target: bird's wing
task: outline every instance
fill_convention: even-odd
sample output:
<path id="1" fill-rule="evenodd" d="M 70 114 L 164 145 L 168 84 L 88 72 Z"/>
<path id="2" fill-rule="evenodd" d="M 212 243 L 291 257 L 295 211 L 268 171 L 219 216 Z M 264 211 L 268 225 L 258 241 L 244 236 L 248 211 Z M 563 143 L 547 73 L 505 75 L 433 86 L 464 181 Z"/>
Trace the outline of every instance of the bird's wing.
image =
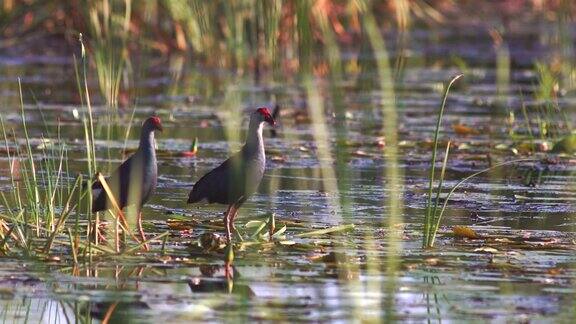
<path id="1" fill-rule="evenodd" d="M 133 163 L 134 155 L 126 160 L 107 177 L 105 178 L 107 183 L 114 194 L 119 204 L 123 207 L 125 198 L 122 193 L 126 193 L 128 188 L 130 171 Z M 106 202 L 106 194 L 100 181 L 95 181 L 92 186 L 95 208 L 103 209 Z"/>
<path id="2" fill-rule="evenodd" d="M 119 179 L 124 182 L 122 178 L 125 178 L 129 176 L 132 163 L 133 165 L 133 159 L 134 155 L 132 155 L 115 169 L 108 177 L 105 177 L 106 181 L 109 185 Z M 92 186 L 92 190 L 99 189 L 103 189 L 102 185 L 99 181 L 95 181 Z"/>
<path id="3" fill-rule="evenodd" d="M 231 190 L 233 186 L 243 186 L 243 185 L 235 182 L 234 170 L 239 168 L 239 165 L 242 161 L 242 152 L 238 152 L 217 167 L 206 174 L 199 180 L 197 181 L 189 195 L 188 203 L 194 203 L 206 199 L 210 202 L 227 203 L 231 203 L 234 197 L 230 197 Z"/>

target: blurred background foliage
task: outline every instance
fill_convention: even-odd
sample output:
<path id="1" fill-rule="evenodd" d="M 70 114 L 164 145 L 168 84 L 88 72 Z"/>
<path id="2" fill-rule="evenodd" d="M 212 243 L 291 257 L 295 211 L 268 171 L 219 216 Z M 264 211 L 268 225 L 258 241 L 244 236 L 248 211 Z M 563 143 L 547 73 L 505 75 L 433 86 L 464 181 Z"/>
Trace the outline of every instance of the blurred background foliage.
<path id="1" fill-rule="evenodd" d="M 367 11 L 377 18 L 378 26 L 387 31 L 409 31 L 413 25 L 427 25 L 431 27 L 454 24 L 463 20 L 472 25 L 489 20 L 500 19 L 494 23 L 504 30 L 515 23 L 515 14 L 522 12 L 523 17 L 532 16 L 540 21 L 559 21 L 571 18 L 576 6 L 572 0 L 508 0 L 487 2 L 468 0 L 398 0 L 380 1 L 358 0 L 283 0 L 271 1 L 249 0 L 220 0 L 212 1 L 190 0 L 97 0 L 93 1 L 83 0 L 60 1 L 56 0 L 4 0 L 0 8 L 0 25 L 3 41 L 16 40 L 28 35 L 45 38 L 52 37 L 63 37 L 69 41 L 74 41 L 79 33 L 86 35 L 92 48 L 102 45 L 124 47 L 129 53 L 140 50 L 152 51 L 163 55 L 176 52 L 187 52 L 196 59 L 224 67 L 234 66 L 240 70 L 248 68 L 275 68 L 285 71 L 293 71 L 306 65 L 309 60 L 315 61 L 314 53 L 329 42 L 331 36 L 341 47 L 355 47 L 363 36 L 362 19 Z"/>
<path id="2" fill-rule="evenodd" d="M 57 52 L 64 56 L 78 52 L 78 38 L 81 33 L 89 51 L 90 67 L 96 70 L 100 93 L 108 105 L 113 107 L 136 99 L 133 79 L 142 71 L 134 70 L 134 60 L 145 60 L 151 57 L 170 57 L 170 67 L 177 79 L 184 63 L 210 68 L 225 69 L 239 77 L 249 78 L 257 85 L 263 77 L 267 81 L 286 80 L 312 74 L 317 77 L 331 76 L 333 81 L 361 75 L 376 68 L 373 61 L 360 59 L 373 54 L 373 44 L 368 35 L 366 22 L 374 17 L 375 25 L 381 32 L 391 53 L 390 62 L 394 81 L 401 79 L 406 66 L 417 64 L 411 54 L 418 30 L 425 28 L 430 42 L 443 39 L 442 28 L 478 27 L 478 34 L 486 34 L 492 41 L 496 59 L 493 63 L 498 72 L 499 95 L 506 93 L 511 65 L 519 64 L 511 58 L 507 35 L 522 32 L 522 25 L 537 24 L 543 32 L 534 39 L 534 46 L 548 46 L 556 49 L 557 55 L 545 58 L 546 62 L 538 62 L 539 58 L 532 58 L 527 69 L 537 65 L 545 86 L 539 94 L 540 99 L 553 99 L 560 91 L 573 91 L 576 78 L 569 26 L 576 11 L 576 6 L 572 0 L 505 0 L 501 1 L 445 0 L 395 0 L 381 1 L 359 0 L 218 0 L 212 1 L 190 0 L 76 0 L 66 1 L 44 0 L 4 0 L 0 8 L 1 47 L 7 51 L 12 47 L 25 46 L 28 52 Z M 466 74 L 469 62 L 448 52 L 444 60 L 426 62 L 426 65 L 455 66 Z M 422 56 L 419 60 L 434 60 Z M 357 83 L 369 82 L 360 78 Z"/>

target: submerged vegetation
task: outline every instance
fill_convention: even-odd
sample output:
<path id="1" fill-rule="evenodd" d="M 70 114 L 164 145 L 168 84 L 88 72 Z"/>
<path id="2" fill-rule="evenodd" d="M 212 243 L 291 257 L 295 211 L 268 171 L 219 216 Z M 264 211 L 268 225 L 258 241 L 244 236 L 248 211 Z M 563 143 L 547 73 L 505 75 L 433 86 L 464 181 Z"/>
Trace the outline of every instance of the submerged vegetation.
<path id="1" fill-rule="evenodd" d="M 0 275 L 5 320 L 18 319 L 75 322 L 136 320 L 297 321 L 361 320 L 387 322 L 397 320 L 424 321 L 570 319 L 574 313 L 574 221 L 576 136 L 573 129 L 576 76 L 572 32 L 576 10 L 571 1 L 508 0 L 495 3 L 439 0 L 351 1 L 314 0 L 154 1 L 108 0 L 91 1 L 11 0 L 0 4 L 0 60 L 3 106 L 0 116 L 3 144 L 0 150 L 0 254 L 6 261 L 6 279 Z M 234 244 L 226 243 L 220 208 L 204 205 L 192 208 L 184 202 L 192 184 L 238 148 L 244 137 L 244 108 L 269 106 L 280 126 L 272 132 L 265 132 L 267 168 L 261 189 L 241 210 Z M 147 241 L 135 236 L 136 214 L 130 207 L 122 211 L 104 178 L 134 151 L 140 122 L 153 113 L 162 118 L 165 128 L 156 145 L 159 173 L 157 193 L 143 209 Z M 100 180 L 112 203 L 112 210 L 93 213 L 91 183 Z"/>

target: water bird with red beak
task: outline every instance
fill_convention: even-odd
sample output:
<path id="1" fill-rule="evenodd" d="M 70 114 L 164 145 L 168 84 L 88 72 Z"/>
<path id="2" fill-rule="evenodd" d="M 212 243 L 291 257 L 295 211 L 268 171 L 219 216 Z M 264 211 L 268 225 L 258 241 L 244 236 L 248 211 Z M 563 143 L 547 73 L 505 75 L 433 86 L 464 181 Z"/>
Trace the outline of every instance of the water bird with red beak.
<path id="1" fill-rule="evenodd" d="M 195 184 L 189 195 L 188 203 L 195 203 L 206 199 L 210 203 L 216 203 L 228 205 L 224 220 L 228 242 L 232 240 L 232 230 L 236 230 L 233 223 L 239 208 L 257 189 L 264 175 L 266 160 L 262 133 L 264 122 L 274 126 L 275 122 L 268 108 L 262 107 L 253 112 L 250 116 L 249 127 L 245 144 L 242 149 L 216 168 L 206 174 L 199 180 Z"/>
<path id="2" fill-rule="evenodd" d="M 142 221 L 141 208 L 155 192 L 157 184 L 157 165 L 156 152 L 155 131 L 162 131 L 163 129 L 160 118 L 156 116 L 151 116 L 143 123 L 140 138 L 139 146 L 136 152 L 121 164 L 106 180 L 120 209 L 133 205 L 137 207 L 137 225 L 142 241 L 146 240 L 142 225 Z M 100 181 L 96 181 L 92 186 L 93 198 L 93 203 L 92 208 L 93 212 L 102 211 L 114 208 Z M 147 244 L 145 247 L 148 250 Z"/>

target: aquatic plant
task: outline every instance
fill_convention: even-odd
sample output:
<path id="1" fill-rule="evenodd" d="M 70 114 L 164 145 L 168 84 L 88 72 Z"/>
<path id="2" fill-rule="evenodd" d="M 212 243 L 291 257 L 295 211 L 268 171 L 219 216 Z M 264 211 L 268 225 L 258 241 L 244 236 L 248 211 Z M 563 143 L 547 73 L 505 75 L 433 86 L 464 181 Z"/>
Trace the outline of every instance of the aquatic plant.
<path id="1" fill-rule="evenodd" d="M 462 75 L 456 75 L 445 87 L 440 110 L 437 117 L 437 121 L 434 136 L 432 155 L 430 163 L 429 182 L 425 216 L 423 220 L 423 240 L 422 244 L 423 248 L 433 248 L 439 227 L 450 198 L 459 187 L 471 179 L 485 173 L 499 168 L 504 166 L 521 162 L 536 161 L 532 158 L 517 159 L 494 164 L 489 167 L 471 174 L 457 182 L 448 192 L 444 198 L 441 197 L 450 148 L 450 141 L 448 141 L 442 162 L 440 175 L 436 179 L 436 160 L 438 148 L 439 135 L 441 127 L 442 117 L 443 116 L 449 92 L 452 86 Z M 438 181 L 436 188 L 433 184 Z M 436 190 L 434 195 L 434 188 Z"/>
<path id="2" fill-rule="evenodd" d="M 447 145 L 442 165 L 442 169 L 439 178 L 436 180 L 436 161 L 438 149 L 439 135 L 441 128 L 442 119 L 447 101 L 449 92 L 452 86 L 462 76 L 461 74 L 456 76 L 445 86 L 441 104 L 437 117 L 436 128 L 435 128 L 432 152 L 431 156 L 430 165 L 428 192 L 426 208 L 426 213 L 423 222 L 423 247 L 427 248 L 432 247 L 437 231 L 437 225 L 442 217 L 443 209 L 438 214 L 438 207 L 440 203 L 440 196 L 442 188 L 450 145 L 449 141 Z M 439 181 L 436 191 L 435 197 L 433 199 L 434 183 L 435 181 Z"/>
<path id="3" fill-rule="evenodd" d="M 119 1 L 107 0 L 101 1 L 87 1 L 85 5 L 89 19 L 90 33 L 91 37 L 89 43 L 93 51 L 94 64 L 96 68 L 99 86 L 101 93 L 105 99 L 107 107 L 116 108 L 118 105 L 119 94 L 122 80 L 126 83 L 131 81 L 125 77 L 129 62 L 129 56 L 126 48 L 129 35 L 132 10 L 132 0 L 123 0 L 123 11 L 119 8 Z"/>
<path id="4" fill-rule="evenodd" d="M 70 176 L 68 165 L 68 149 L 66 143 L 60 137 L 60 125 L 57 129 L 57 139 L 44 138 L 34 146 L 28 132 L 27 118 L 22 97 L 22 87 L 19 81 L 19 87 L 21 99 L 21 125 L 25 145 L 23 150 L 18 142 L 16 131 L 10 137 L 1 116 L 0 121 L 4 138 L 4 144 L 11 166 L 10 179 L 13 190 L 8 193 L 0 192 L 5 210 L 5 214 L 1 214 L 0 236 L 2 240 L 1 248 L 4 255 L 24 253 L 31 256 L 43 255 L 49 253 L 59 234 L 65 233 L 63 224 L 77 207 L 78 203 L 74 198 L 78 193 L 81 187 L 82 175 L 75 178 Z M 42 158 L 38 160 L 36 151 L 40 151 Z"/>

